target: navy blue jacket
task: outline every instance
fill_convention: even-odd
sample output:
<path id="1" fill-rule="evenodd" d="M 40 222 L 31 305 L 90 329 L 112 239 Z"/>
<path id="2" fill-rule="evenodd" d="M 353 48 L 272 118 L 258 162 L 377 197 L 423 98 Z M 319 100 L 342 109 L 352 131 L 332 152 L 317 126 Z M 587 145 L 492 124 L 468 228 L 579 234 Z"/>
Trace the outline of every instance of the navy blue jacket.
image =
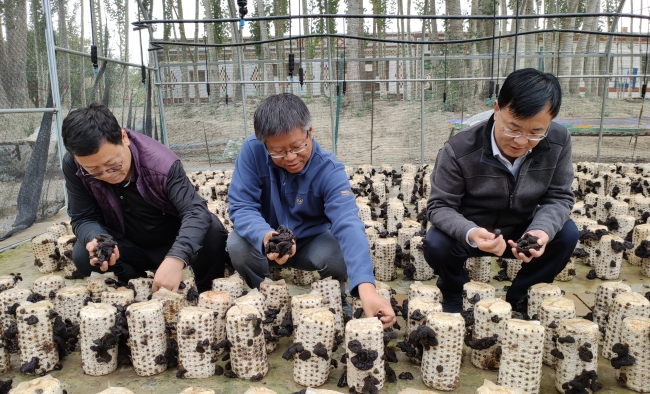
<path id="1" fill-rule="evenodd" d="M 300 173 L 292 174 L 275 165 L 269 156 L 265 147 L 255 136 L 250 136 L 244 142 L 240 153 L 235 163 L 235 168 L 229 190 L 229 215 L 234 225 L 234 230 L 253 245 L 262 248 L 263 240 L 266 233 L 282 225 L 292 230 L 297 238 L 297 247 L 304 241 L 329 230 L 338 241 L 341 247 L 347 268 L 350 292 L 356 293 L 356 287 L 361 283 L 374 283 L 371 259 L 363 222 L 358 218 L 358 208 L 342 163 L 337 160 L 333 154 L 322 149 L 314 139 L 311 157 Z"/>

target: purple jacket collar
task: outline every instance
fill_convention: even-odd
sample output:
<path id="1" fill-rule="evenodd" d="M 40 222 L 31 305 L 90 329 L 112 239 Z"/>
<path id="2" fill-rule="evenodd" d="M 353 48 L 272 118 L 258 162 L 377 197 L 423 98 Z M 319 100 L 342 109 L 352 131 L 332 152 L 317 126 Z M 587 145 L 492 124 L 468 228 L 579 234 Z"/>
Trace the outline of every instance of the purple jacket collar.
<path id="1" fill-rule="evenodd" d="M 166 195 L 168 174 L 172 166 L 179 158 L 168 148 L 157 141 L 144 135 L 131 130 L 125 129 L 130 141 L 130 149 L 132 157 L 132 163 L 137 174 L 136 187 L 145 200 L 166 213 L 178 216 L 177 210 Z M 113 237 L 121 238 L 125 233 L 125 227 L 123 215 L 118 199 L 109 184 L 100 180 L 83 175 L 80 164 L 75 160 L 77 167 L 76 175 L 81 179 L 84 185 L 95 198 L 104 217 L 105 225 Z"/>

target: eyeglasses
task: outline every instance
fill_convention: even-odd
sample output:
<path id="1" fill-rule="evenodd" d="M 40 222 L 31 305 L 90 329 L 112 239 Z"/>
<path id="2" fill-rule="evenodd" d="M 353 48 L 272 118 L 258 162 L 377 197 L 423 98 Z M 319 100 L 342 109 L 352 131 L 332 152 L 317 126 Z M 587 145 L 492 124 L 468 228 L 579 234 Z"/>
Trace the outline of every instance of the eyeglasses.
<path id="1" fill-rule="evenodd" d="M 504 135 L 508 137 L 516 138 L 523 137 L 530 141 L 540 141 L 544 139 L 547 135 L 548 129 L 550 127 L 550 123 L 546 130 L 543 134 L 534 134 L 524 133 L 505 127 L 505 125 L 502 126 Z M 499 115 L 503 123 L 503 119 L 501 115 L 501 111 L 499 111 Z"/>
<path id="2" fill-rule="evenodd" d="M 267 150 L 267 152 L 272 159 L 280 159 L 285 157 L 288 153 L 297 154 L 298 154 L 306 150 L 309 142 L 310 133 L 311 132 L 307 131 L 307 136 L 305 142 L 303 143 L 299 146 L 295 148 L 291 149 L 287 151 L 283 151 L 282 153 L 278 152 L 273 152 L 273 153 Z"/>
<path id="3" fill-rule="evenodd" d="M 94 178 L 98 178 L 104 175 L 105 174 L 111 174 L 116 172 L 122 169 L 124 160 L 124 153 L 123 151 L 124 145 L 122 145 L 121 156 L 121 163 L 104 171 L 97 172 L 92 174 L 87 172 L 83 167 L 81 167 L 81 171 L 84 176 L 86 176 Z"/>

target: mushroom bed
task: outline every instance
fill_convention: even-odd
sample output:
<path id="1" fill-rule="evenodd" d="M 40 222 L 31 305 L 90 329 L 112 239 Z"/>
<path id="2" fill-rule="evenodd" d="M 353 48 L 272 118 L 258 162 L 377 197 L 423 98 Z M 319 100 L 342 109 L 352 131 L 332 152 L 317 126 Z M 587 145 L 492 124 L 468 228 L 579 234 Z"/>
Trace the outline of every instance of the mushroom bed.
<path id="1" fill-rule="evenodd" d="M 189 270 L 178 293 L 160 291 L 152 295 L 150 277 L 121 284 L 112 273 L 80 279 L 69 258 L 75 239 L 68 222 L 54 224 L 29 242 L 0 254 L 0 323 L 3 345 L 0 349 L 0 392 L 27 393 L 282 393 L 428 393 L 437 391 L 525 393 L 650 392 L 650 372 L 650 289 L 646 284 L 650 269 L 650 164 L 603 164 L 575 163 L 574 192 L 577 200 L 571 216 L 580 230 L 580 240 L 570 262 L 554 283 L 532 286 L 524 303 L 514 310 L 501 299 L 521 265 L 516 259 L 470 258 L 465 266 L 472 281 L 465 285 L 462 315 L 443 314 L 435 276 L 422 257 L 422 240 L 428 227 L 425 213 L 433 166 L 423 165 L 345 167 L 366 231 L 377 278 L 377 292 L 392 304 L 399 321 L 393 329 L 385 332 L 376 318 L 365 316 L 359 300 L 351 297 L 352 317 L 342 312 L 338 281 L 291 269 L 275 270 L 259 290 L 248 289 L 236 272 L 214 281 L 212 290 L 198 295 Z M 188 172 L 189 178 L 230 232 L 227 193 L 232 171 Z M 272 250 L 284 254 L 293 235 L 281 228 Z M 106 236 L 97 252 L 109 253 L 113 241 Z M 526 249 L 535 239 L 513 240 Z"/>

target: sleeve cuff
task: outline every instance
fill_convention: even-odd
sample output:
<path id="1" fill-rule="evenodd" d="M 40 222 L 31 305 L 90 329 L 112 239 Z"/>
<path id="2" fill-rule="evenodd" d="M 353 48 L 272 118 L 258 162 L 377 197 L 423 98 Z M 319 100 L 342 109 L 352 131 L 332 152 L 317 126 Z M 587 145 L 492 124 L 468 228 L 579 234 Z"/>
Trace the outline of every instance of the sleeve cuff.
<path id="1" fill-rule="evenodd" d="M 469 233 L 474 229 L 479 228 L 477 227 L 473 227 L 466 232 L 465 237 L 465 241 L 469 246 L 473 248 L 477 248 L 477 245 L 474 243 L 469 241 Z"/>

